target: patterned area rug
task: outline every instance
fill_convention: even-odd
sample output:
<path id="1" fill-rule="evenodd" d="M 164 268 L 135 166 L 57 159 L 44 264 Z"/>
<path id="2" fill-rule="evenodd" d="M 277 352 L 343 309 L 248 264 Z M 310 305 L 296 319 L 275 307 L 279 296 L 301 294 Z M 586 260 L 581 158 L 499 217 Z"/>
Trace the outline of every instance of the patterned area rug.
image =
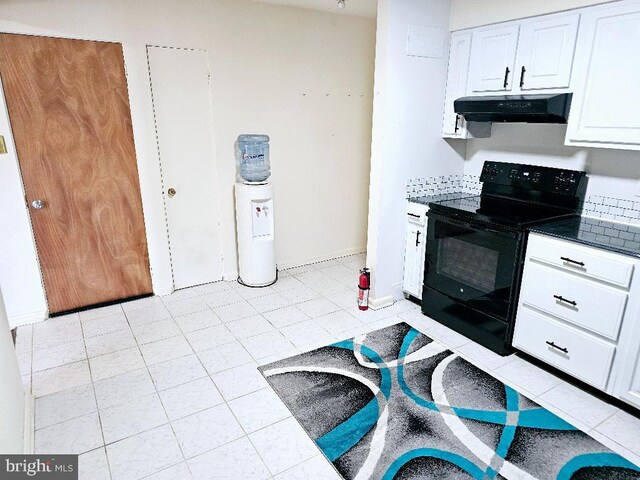
<path id="1" fill-rule="evenodd" d="M 607 480 L 640 479 L 640 469 L 587 435 L 406 324 L 402 323 L 261 367 L 262 373 L 299 422 L 345 479 L 399 479 L 544 479 Z"/>

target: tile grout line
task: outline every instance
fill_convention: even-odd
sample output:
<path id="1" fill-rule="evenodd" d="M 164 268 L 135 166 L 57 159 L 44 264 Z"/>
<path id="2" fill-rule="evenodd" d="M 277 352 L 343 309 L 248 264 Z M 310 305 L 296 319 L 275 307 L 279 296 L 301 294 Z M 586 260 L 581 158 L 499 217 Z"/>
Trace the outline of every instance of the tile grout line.
<path id="1" fill-rule="evenodd" d="M 207 374 L 207 375 L 220 395 L 223 403 L 231 414 L 238 425 L 252 446 L 252 447 L 260 459 L 267 470 L 271 473 L 265 461 L 256 448 L 244 427 L 239 420 L 225 397 L 219 389 L 208 370 L 198 355 L 196 356 Z M 238 440 L 244 437 L 239 437 L 230 441 L 220 445 L 214 448 L 201 453 L 191 458 L 195 458 L 228 444 Z M 238 341 L 251 358 L 255 358 L 246 349 L 242 343 Z M 252 394 L 256 392 L 251 392 L 245 395 Z M 187 464 L 189 468 L 188 461 Z"/>
<path id="2" fill-rule="evenodd" d="M 228 400 L 226 398 L 219 390 L 212 376 L 198 355 L 196 353 L 196 356 L 212 382 L 219 392 L 224 404 L 231 414 L 247 439 L 267 470 L 270 474 L 270 478 L 274 478 L 274 474 L 272 473 L 265 460 L 258 450 L 250 435 L 264 429 L 268 428 L 289 418 L 293 418 L 291 412 L 289 411 L 290 415 L 284 419 L 279 420 L 275 422 L 260 428 L 252 432 L 248 432 L 242 424 L 234 411 L 229 404 L 229 402 L 251 395 L 259 391 L 265 390 L 271 386 L 269 386 L 241 395 Z M 219 445 L 212 449 L 200 453 L 192 458 L 195 458 L 220 448 L 233 442 L 238 440 L 244 437 L 239 437 L 223 444 Z M 231 332 L 234 337 L 242 347 L 259 367 L 259 359 L 257 359 L 251 354 L 237 337 Z M 291 467 L 292 468 L 304 462 L 304 461 Z M 273 326 L 269 320 L 265 318 L 269 323 Z M 189 341 L 190 346 L 193 347 Z"/>
<path id="3" fill-rule="evenodd" d="M 102 438 L 103 445 L 101 447 L 104 451 L 105 458 L 107 463 L 107 467 L 110 479 L 113 478 L 108 454 L 106 446 L 106 443 L 100 410 L 98 405 L 97 394 L 95 387 L 95 383 L 93 380 L 93 375 L 91 365 L 89 358 L 88 351 L 86 345 L 86 339 L 84 333 L 84 329 L 81 319 L 80 322 L 80 326 L 82 334 L 83 342 L 85 349 L 85 353 L 87 357 L 87 365 L 89 372 L 94 399 L 100 427 L 100 434 Z"/>
<path id="4" fill-rule="evenodd" d="M 164 413 L 167 420 L 167 424 L 170 428 L 188 471 L 191 477 L 193 476 L 182 447 L 170 419 L 156 383 L 150 370 L 146 359 L 142 353 L 138 339 L 132 329 L 133 336 L 148 374 L 154 387 L 155 393 L 162 407 Z M 131 438 L 145 432 L 139 432 L 127 438 Z M 164 425 L 160 425 L 147 430 L 148 431 L 164 426 Z M 164 470 L 165 469 L 150 473 L 149 476 Z M 167 466 L 167 469 L 172 467 L 179 464 Z M 126 318 L 131 328 L 131 326 L 128 316 Z M 169 312 L 173 321 L 173 316 L 169 310 Z"/>

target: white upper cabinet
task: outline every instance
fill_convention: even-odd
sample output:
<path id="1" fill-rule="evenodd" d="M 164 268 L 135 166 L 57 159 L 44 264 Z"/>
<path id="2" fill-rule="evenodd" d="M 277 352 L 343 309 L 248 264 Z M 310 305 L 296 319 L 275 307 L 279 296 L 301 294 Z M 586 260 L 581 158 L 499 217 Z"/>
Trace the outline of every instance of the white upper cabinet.
<path id="1" fill-rule="evenodd" d="M 466 138 L 466 126 L 463 118 L 455 113 L 454 108 L 454 101 L 458 98 L 465 96 L 467 87 L 468 71 L 470 56 L 472 33 L 454 33 L 451 37 L 448 70 L 448 75 L 446 88 L 443 127 L 443 137 L 452 138 Z"/>
<path id="2" fill-rule="evenodd" d="M 479 29 L 473 32 L 473 37 L 471 51 L 471 62 L 469 91 L 473 93 L 490 92 L 503 92 L 512 90 L 519 29 L 519 24 L 495 28 Z"/>
<path id="3" fill-rule="evenodd" d="M 525 21 L 521 24 L 517 52 L 516 72 L 514 74 L 514 81 L 518 83 L 514 88 L 524 91 L 550 89 L 565 89 L 569 87 L 580 15 L 576 13 L 567 15 L 551 16 Z"/>
<path id="4" fill-rule="evenodd" d="M 640 0 L 622 0 L 579 9 L 570 12 L 541 16 L 452 33 L 443 128 L 443 138 L 487 137 L 490 131 L 490 123 L 466 123 L 454 113 L 453 101 L 463 96 L 521 95 L 541 93 L 573 93 L 567 128 L 565 144 L 571 146 L 640 150 L 640 119 L 636 106 L 640 105 L 640 89 L 637 85 L 640 74 Z M 468 51 L 469 36 L 472 45 Z"/>
<path id="5" fill-rule="evenodd" d="M 640 104 L 640 90 L 637 84 L 640 77 L 640 1 L 617 2 L 585 10 L 582 17 L 576 52 L 576 59 L 571 84 L 574 93 L 567 130 L 566 144 L 573 145 L 640 150 L 640 116 L 637 111 Z"/>

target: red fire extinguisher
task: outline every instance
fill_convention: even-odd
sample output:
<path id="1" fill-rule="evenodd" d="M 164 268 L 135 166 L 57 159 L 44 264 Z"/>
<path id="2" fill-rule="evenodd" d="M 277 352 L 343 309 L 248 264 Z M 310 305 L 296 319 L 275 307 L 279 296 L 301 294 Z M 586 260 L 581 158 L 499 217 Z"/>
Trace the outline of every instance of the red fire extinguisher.
<path id="1" fill-rule="evenodd" d="M 364 268 L 360 270 L 359 282 L 358 286 L 359 290 L 358 297 L 358 305 L 359 309 L 364 311 L 368 309 L 368 303 L 370 287 L 370 272 L 368 268 Z"/>

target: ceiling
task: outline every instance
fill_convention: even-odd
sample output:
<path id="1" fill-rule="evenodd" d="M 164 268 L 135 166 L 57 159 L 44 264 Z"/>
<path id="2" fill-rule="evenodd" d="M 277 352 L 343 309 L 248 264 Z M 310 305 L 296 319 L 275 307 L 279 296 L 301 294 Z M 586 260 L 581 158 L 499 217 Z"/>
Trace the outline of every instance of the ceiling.
<path id="1" fill-rule="evenodd" d="M 346 0 L 346 7 L 341 12 L 337 8 L 337 0 L 253 0 L 259 2 L 290 6 L 318 10 L 345 15 L 351 15 L 375 18 L 377 9 L 377 0 Z"/>

